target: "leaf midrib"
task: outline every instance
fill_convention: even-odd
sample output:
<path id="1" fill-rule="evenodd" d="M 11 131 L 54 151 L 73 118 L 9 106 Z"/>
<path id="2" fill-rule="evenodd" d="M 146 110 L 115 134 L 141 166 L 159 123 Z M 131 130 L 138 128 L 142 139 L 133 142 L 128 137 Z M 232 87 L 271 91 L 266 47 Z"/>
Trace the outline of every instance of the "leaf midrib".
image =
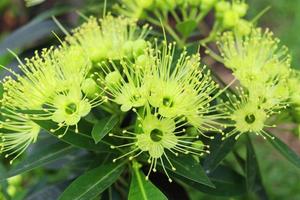
<path id="1" fill-rule="evenodd" d="M 148 200 L 146 192 L 144 187 L 143 186 L 140 174 L 139 173 L 138 169 L 135 169 L 135 173 L 137 177 L 138 182 L 140 190 L 141 190 L 142 195 L 145 200 Z"/>

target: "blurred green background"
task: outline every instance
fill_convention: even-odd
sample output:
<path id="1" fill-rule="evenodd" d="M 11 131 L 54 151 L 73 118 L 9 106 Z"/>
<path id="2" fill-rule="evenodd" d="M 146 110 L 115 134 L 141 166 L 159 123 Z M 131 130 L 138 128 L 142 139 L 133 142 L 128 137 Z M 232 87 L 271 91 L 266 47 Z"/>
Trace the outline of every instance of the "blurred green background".
<path id="1" fill-rule="evenodd" d="M 10 48 L 25 55 L 32 53 L 34 49 L 49 45 L 54 39 L 53 35 L 49 34 L 52 30 L 59 31 L 51 19 L 45 22 L 43 20 L 48 16 L 60 14 L 66 11 L 73 11 L 77 9 L 86 14 L 91 14 L 96 13 L 102 8 L 96 4 L 102 0 L 80 0 L 58 1 L 55 4 L 50 1 L 35 8 L 28 9 L 24 7 L 24 2 L 21 0 L 0 0 L 0 64 L 5 66 L 12 62 L 12 56 L 7 53 L 6 48 Z M 260 18 L 259 25 L 264 27 L 268 27 L 281 39 L 282 43 L 289 47 L 290 51 L 293 56 L 293 67 L 300 70 L 300 0 L 247 0 L 250 8 L 248 17 L 252 18 L 267 6 L 271 6 L 270 10 Z M 261 170 L 263 181 L 272 200 L 300 200 L 300 171 L 281 156 L 268 144 L 258 138 L 255 145 Z M 78 15 L 73 12 L 73 14 L 64 15 L 60 20 L 62 23 L 72 27 L 78 22 Z M 190 191 L 191 196 L 195 199 L 216 199 L 216 198 L 200 194 L 194 191 Z M 30 26 L 34 26 L 34 32 L 26 32 L 26 28 L 30 21 Z M 300 153 L 300 147 L 297 143 L 293 148 Z M 14 192 L 23 191 L 22 187 L 17 186 Z M 36 170 L 33 174 L 41 174 L 41 170 Z M 291 144 L 294 138 L 285 141 Z M 35 179 L 28 182 L 35 183 Z M 110 3 L 114 1 L 107 1 Z M 26 27 L 20 28 L 25 25 Z"/>

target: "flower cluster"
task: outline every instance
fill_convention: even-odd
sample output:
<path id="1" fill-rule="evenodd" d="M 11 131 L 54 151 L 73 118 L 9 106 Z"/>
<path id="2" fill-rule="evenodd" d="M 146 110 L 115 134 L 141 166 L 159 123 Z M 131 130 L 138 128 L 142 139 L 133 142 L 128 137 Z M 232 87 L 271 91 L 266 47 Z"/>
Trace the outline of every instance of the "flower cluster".
<path id="1" fill-rule="evenodd" d="M 115 158 L 114 162 L 125 157 L 149 163 L 147 178 L 160 167 L 172 182 L 167 169 L 176 170 L 172 162 L 172 155 L 189 154 L 194 158 L 210 153 L 210 147 L 206 144 L 217 134 L 224 135 L 223 139 L 233 135 L 237 138 L 242 134 L 251 132 L 264 137 L 271 137 L 264 128 L 273 127 L 270 117 L 287 107 L 289 100 L 299 107 L 300 103 L 297 86 L 300 80 L 296 71 L 291 80 L 290 59 L 286 47 L 280 47 L 278 39 L 274 38 L 270 31 L 252 27 L 251 23 L 243 19 L 246 14 L 248 6 L 244 1 L 185 0 L 123 0 L 123 5 L 117 9 L 127 17 L 107 14 L 101 19 L 89 17 L 82 25 L 68 33 L 59 46 L 36 51 L 33 57 L 23 61 L 15 55 L 19 63 L 17 70 L 6 69 L 11 73 L 1 81 L 4 91 L 1 101 L 0 128 L 0 152 L 11 158 L 11 163 L 25 151 L 29 146 L 37 140 L 41 129 L 40 124 L 45 121 L 57 125 L 48 131 L 53 134 L 60 133 L 57 137 L 62 138 L 68 133 L 79 132 L 79 123 L 88 121 L 88 117 L 96 117 L 96 113 L 102 116 L 117 115 L 120 120 L 104 139 L 109 141 L 111 149 L 117 149 L 123 153 Z M 232 70 L 233 74 L 242 86 L 236 90 L 228 90 L 230 84 L 221 90 L 210 71 L 201 61 L 199 53 L 189 54 L 187 49 L 175 42 L 170 44 L 165 38 L 162 42 L 148 36 L 152 28 L 147 25 L 138 27 L 136 19 L 145 17 L 149 22 L 156 22 L 153 17 L 165 16 L 156 25 L 163 25 L 169 33 L 178 39 L 177 32 L 186 42 L 198 23 L 212 10 L 216 11 L 216 21 L 212 33 L 208 35 L 207 42 L 213 40 L 216 32 L 228 31 L 221 35 L 216 43 L 222 55 L 213 54 L 212 58 L 217 58 L 228 68 Z M 170 14 L 180 25 L 175 32 L 168 20 Z"/>
<path id="2" fill-rule="evenodd" d="M 217 106 L 211 105 L 213 100 L 217 98 L 222 91 L 218 91 L 218 86 L 212 79 L 209 72 L 205 72 L 205 68 L 201 68 L 199 55 L 186 56 L 187 52 L 183 52 L 178 60 L 174 62 L 174 53 L 175 49 L 172 44 L 163 43 L 162 50 L 150 48 L 144 55 L 147 62 L 138 62 L 133 66 L 124 61 L 120 71 L 112 62 L 111 66 L 105 64 L 102 68 L 106 75 L 101 82 L 105 82 L 107 85 L 106 93 L 111 101 L 120 104 L 122 112 L 126 112 L 132 109 L 137 116 L 136 128 L 132 130 L 124 130 L 121 134 L 111 133 L 110 136 L 118 138 L 131 139 L 130 143 L 123 144 L 116 146 L 112 146 L 112 148 L 131 147 L 130 151 L 114 160 L 130 155 L 130 160 L 144 152 L 148 152 L 150 167 L 147 178 L 152 169 L 155 173 L 157 161 L 159 160 L 166 174 L 163 158 L 169 163 L 173 170 L 175 170 L 168 156 L 168 152 L 177 155 L 181 153 L 199 156 L 209 152 L 208 147 L 201 142 L 200 137 L 214 138 L 205 134 L 209 131 L 219 132 L 222 133 L 222 124 L 217 121 L 226 117 L 221 113 L 217 113 Z M 185 131 L 190 127 L 194 127 L 197 131 L 196 135 L 190 135 Z M 123 71 L 124 76 L 120 75 Z"/>
<path id="3" fill-rule="evenodd" d="M 280 112 L 280 110 L 288 105 L 288 99 L 290 94 L 288 88 L 288 81 L 290 74 L 290 56 L 288 55 L 286 47 L 280 47 L 278 39 L 274 38 L 272 33 L 268 30 L 263 31 L 260 28 L 252 29 L 248 35 L 244 36 L 230 32 L 224 33 L 219 39 L 218 44 L 223 60 L 225 66 L 232 70 L 234 75 L 240 82 L 243 89 L 239 90 L 238 98 L 234 97 L 235 100 L 232 101 L 233 108 L 229 108 L 231 113 L 231 118 L 235 123 L 235 129 L 229 135 L 240 133 L 253 132 L 264 137 L 269 135 L 262 129 L 269 126 L 265 123 L 269 117 L 276 112 Z"/>
<path id="4" fill-rule="evenodd" d="M 2 82 L 4 90 L 3 97 L 1 101 L 1 134 L 1 152 L 6 152 L 6 157 L 13 155 L 17 157 L 32 143 L 36 141 L 40 128 L 35 122 L 41 120 L 51 120 L 57 123 L 57 128 L 50 131 L 55 132 L 61 128 L 65 128 L 65 132 L 58 137 L 63 137 L 71 126 L 75 126 L 75 132 L 79 132 L 77 125 L 81 118 L 87 115 L 92 109 L 107 101 L 107 96 L 103 95 L 103 90 L 93 77 L 92 69 L 99 66 L 96 63 L 102 60 L 121 59 L 122 57 L 139 56 L 147 44 L 143 39 L 149 29 L 145 28 L 137 33 L 136 27 L 133 21 L 126 18 L 119 17 L 117 18 L 107 15 L 99 24 L 95 18 L 91 18 L 79 28 L 75 29 L 73 34 L 67 36 L 65 41 L 57 48 L 52 47 L 35 53 L 35 56 L 29 59 L 25 59 L 25 63 L 19 59 L 19 67 L 20 74 L 8 69 L 11 75 L 4 78 Z"/>

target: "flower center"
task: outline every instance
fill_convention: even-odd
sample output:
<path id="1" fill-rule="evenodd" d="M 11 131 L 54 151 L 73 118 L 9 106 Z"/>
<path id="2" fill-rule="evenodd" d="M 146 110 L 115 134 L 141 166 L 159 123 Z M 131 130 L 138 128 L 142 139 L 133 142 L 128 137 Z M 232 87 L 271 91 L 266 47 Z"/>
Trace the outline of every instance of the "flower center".
<path id="1" fill-rule="evenodd" d="M 164 97 L 163 100 L 163 105 L 167 107 L 172 107 L 173 106 L 173 102 L 170 97 Z"/>
<path id="2" fill-rule="evenodd" d="M 249 124 L 255 123 L 254 122 L 256 118 L 255 117 L 255 115 L 251 114 L 250 114 L 249 114 L 245 116 L 245 121 Z"/>
<path id="3" fill-rule="evenodd" d="M 132 97 L 132 99 L 135 101 L 139 101 L 137 100 L 141 99 L 141 95 L 139 94 L 134 94 Z"/>
<path id="4" fill-rule="evenodd" d="M 157 142 L 161 141 L 162 139 L 163 132 L 161 130 L 157 129 L 153 129 L 150 134 L 150 136 L 152 140 L 152 141 Z"/>
<path id="5" fill-rule="evenodd" d="M 70 103 L 66 106 L 65 111 L 66 113 L 70 115 L 76 112 L 77 110 L 77 105 L 74 103 Z"/>

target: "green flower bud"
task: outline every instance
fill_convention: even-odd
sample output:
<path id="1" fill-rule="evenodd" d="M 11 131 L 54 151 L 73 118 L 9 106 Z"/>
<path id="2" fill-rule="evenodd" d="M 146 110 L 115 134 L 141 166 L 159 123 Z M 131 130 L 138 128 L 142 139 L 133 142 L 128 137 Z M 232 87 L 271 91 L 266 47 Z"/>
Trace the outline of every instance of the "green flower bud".
<path id="1" fill-rule="evenodd" d="M 108 51 L 111 47 L 112 46 L 110 42 L 108 41 L 104 42 L 103 40 L 102 45 L 102 46 L 100 49 L 98 46 L 94 46 L 90 47 L 90 49 L 88 53 L 89 53 L 89 56 L 92 62 L 96 63 L 106 58 L 107 58 L 108 54 Z"/>
<path id="2" fill-rule="evenodd" d="M 226 28 L 231 28 L 236 26 L 239 20 L 239 16 L 238 13 L 237 13 L 232 10 L 228 10 L 224 13 L 223 20 L 223 27 Z"/>
<path id="3" fill-rule="evenodd" d="M 95 81 L 91 78 L 88 78 L 84 80 L 81 87 L 83 92 L 90 98 L 92 98 L 98 95 L 95 94 L 99 93 L 100 90 L 98 86 Z"/>
<path id="4" fill-rule="evenodd" d="M 186 133 L 191 136 L 194 136 L 199 135 L 199 130 L 198 132 L 197 128 L 193 127 L 189 127 L 188 129 L 187 127 Z"/>
<path id="5" fill-rule="evenodd" d="M 248 5 L 246 3 L 242 2 L 243 3 L 234 3 L 232 6 L 232 10 L 238 14 L 240 18 L 241 17 L 244 17 L 246 14 L 248 9 Z"/>
<path id="6" fill-rule="evenodd" d="M 123 51 L 124 56 L 129 57 L 131 57 L 133 49 L 134 43 L 133 41 L 126 41 L 123 46 L 122 49 L 122 53 Z"/>
<path id="7" fill-rule="evenodd" d="M 217 2 L 215 6 L 216 17 L 218 18 L 222 18 L 223 17 L 225 12 L 229 10 L 230 10 L 231 5 L 230 4 L 229 2 L 225 1 L 219 1 L 221 2 Z"/>
<path id="8" fill-rule="evenodd" d="M 241 20 L 238 20 L 238 22 L 235 28 L 237 33 L 238 34 L 242 36 L 244 36 L 250 34 L 252 28 L 252 24 L 249 22 L 243 19 L 239 19 Z"/>
<path id="9" fill-rule="evenodd" d="M 192 6 L 200 6 L 202 1 L 203 0 L 187 0 L 187 3 Z M 183 0 L 183 2 L 184 2 L 184 1 Z"/>
<path id="10" fill-rule="evenodd" d="M 156 0 L 155 5 L 158 8 L 164 11 L 167 11 L 174 10 L 177 4 L 176 0 Z"/>
<path id="11" fill-rule="evenodd" d="M 138 0 L 137 3 L 139 7 L 143 8 L 147 8 L 151 7 L 154 1 L 155 0 Z"/>
<path id="12" fill-rule="evenodd" d="M 205 146 L 202 141 L 198 140 L 196 141 L 194 141 L 192 145 L 192 147 L 197 148 L 195 149 L 203 150 Z"/>
<path id="13" fill-rule="evenodd" d="M 112 71 L 114 72 L 111 72 L 108 74 L 107 75 L 105 78 L 105 82 L 110 86 L 117 85 L 122 79 L 122 78 L 121 74 L 117 71 Z"/>
<path id="14" fill-rule="evenodd" d="M 133 56 L 136 57 L 143 54 L 145 49 L 147 48 L 147 43 L 146 41 L 142 39 L 137 39 L 139 40 L 134 41 L 132 45 Z"/>
<path id="15" fill-rule="evenodd" d="M 201 0 L 201 9 L 205 11 L 207 11 L 211 9 L 216 3 L 216 0 Z"/>

